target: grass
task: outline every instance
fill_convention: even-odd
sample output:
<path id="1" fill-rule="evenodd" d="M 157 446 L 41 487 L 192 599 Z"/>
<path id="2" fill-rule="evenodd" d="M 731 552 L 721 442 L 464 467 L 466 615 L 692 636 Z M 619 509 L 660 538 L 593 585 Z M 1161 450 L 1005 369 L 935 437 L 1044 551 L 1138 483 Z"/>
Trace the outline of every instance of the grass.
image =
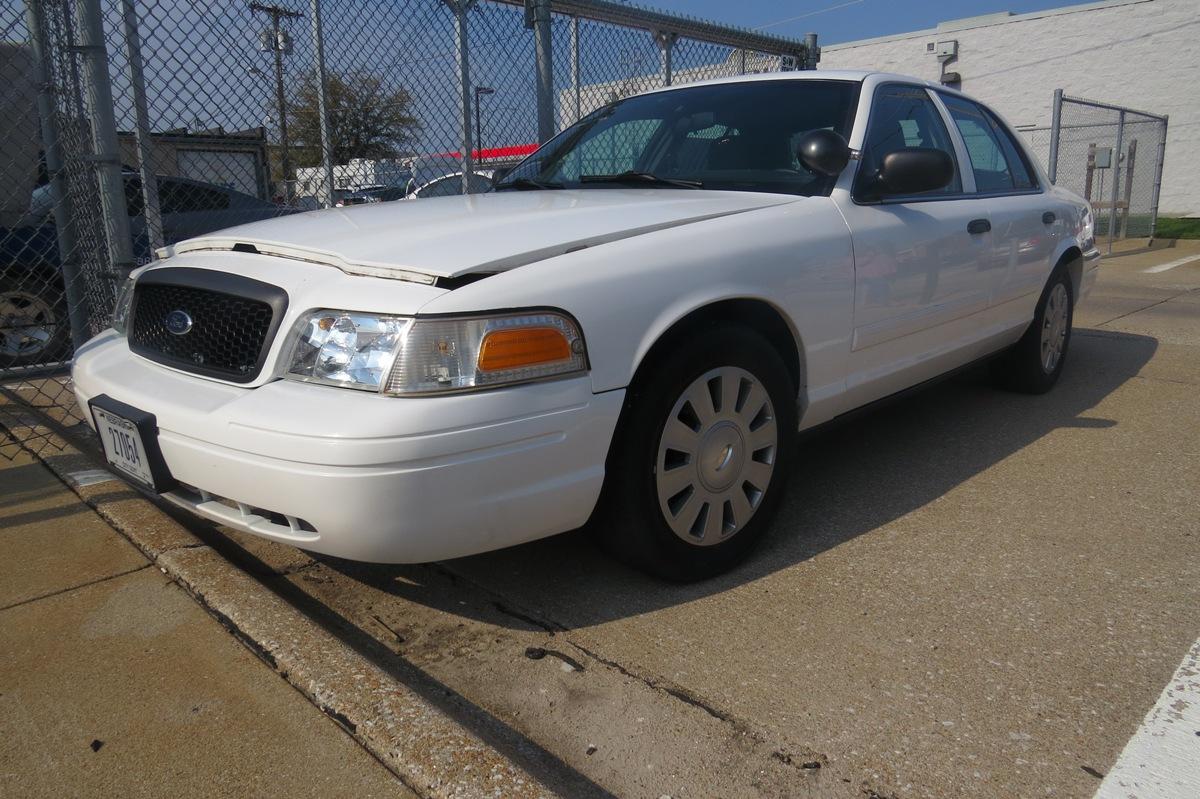
<path id="1" fill-rule="evenodd" d="M 1155 239 L 1200 239 L 1200 218 L 1185 218 L 1160 216 L 1157 221 Z M 1144 238 L 1149 236 L 1151 217 L 1147 214 L 1135 214 L 1129 217 L 1125 233 L 1127 238 Z M 1098 239 L 1105 239 L 1107 235 L 1107 218 L 1101 215 L 1096 221 L 1095 234 Z"/>
<path id="2" fill-rule="evenodd" d="M 1169 239 L 1200 239 L 1200 218 L 1159 217 L 1157 223 L 1156 238 Z"/>

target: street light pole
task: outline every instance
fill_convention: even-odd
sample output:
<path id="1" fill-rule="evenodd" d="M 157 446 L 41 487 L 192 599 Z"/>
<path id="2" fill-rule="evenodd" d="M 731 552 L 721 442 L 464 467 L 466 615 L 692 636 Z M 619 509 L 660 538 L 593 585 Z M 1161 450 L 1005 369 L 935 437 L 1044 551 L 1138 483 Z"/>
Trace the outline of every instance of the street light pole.
<path id="1" fill-rule="evenodd" d="M 477 153 L 482 158 L 483 144 L 483 134 L 481 122 L 480 105 L 480 100 L 481 96 L 490 95 L 495 93 L 495 89 L 490 87 L 476 86 L 474 90 L 476 143 Z"/>
<path id="2" fill-rule="evenodd" d="M 285 201 L 290 202 L 292 193 L 288 175 L 291 170 L 286 113 L 286 102 L 283 79 L 283 65 L 284 43 L 281 38 L 281 18 L 294 19 L 302 18 L 302 14 L 285 9 L 277 5 L 265 5 L 252 1 L 249 6 L 252 13 L 264 13 L 270 16 L 272 25 L 271 51 L 273 51 L 276 88 L 276 98 L 279 116 L 281 159 Z"/>

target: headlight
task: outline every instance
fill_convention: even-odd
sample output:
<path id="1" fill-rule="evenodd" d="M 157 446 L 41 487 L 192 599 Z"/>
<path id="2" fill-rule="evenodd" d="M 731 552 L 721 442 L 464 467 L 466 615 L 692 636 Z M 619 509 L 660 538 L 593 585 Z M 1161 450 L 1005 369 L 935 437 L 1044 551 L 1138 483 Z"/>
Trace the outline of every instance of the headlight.
<path id="1" fill-rule="evenodd" d="M 123 336 L 127 333 L 129 319 L 134 291 L 135 279 L 127 278 L 118 292 L 111 319 L 111 327 Z"/>
<path id="2" fill-rule="evenodd" d="M 309 314 L 296 325 L 285 377 L 375 391 L 398 396 L 440 393 L 493 387 L 585 372 L 587 365 L 584 343 L 576 323 L 564 314 L 539 311 L 490 316 L 417 319 L 321 309 Z"/>
<path id="3" fill-rule="evenodd" d="M 293 333 L 294 341 L 291 349 L 285 376 L 295 379 L 324 383 L 365 390 L 378 391 L 382 382 L 387 376 L 403 334 L 412 323 L 411 319 L 332 310 L 319 310 L 298 321 Z"/>
<path id="4" fill-rule="evenodd" d="M 1083 247 L 1089 247 L 1093 243 L 1095 228 L 1095 219 L 1093 210 L 1089 203 L 1085 207 L 1081 213 L 1079 232 L 1079 238 Z"/>

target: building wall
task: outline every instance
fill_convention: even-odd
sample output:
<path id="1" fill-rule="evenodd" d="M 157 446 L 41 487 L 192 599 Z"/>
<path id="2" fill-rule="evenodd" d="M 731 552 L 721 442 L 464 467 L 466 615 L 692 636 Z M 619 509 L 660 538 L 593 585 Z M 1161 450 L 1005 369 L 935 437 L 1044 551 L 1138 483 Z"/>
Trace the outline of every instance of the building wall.
<path id="1" fill-rule="evenodd" d="M 1170 115 L 1160 207 L 1163 214 L 1200 214 L 1200 0 L 1111 0 L 1103 2 L 1012 16 L 998 15 L 946 23 L 935 29 L 824 47 L 820 64 L 822 69 L 857 68 L 903 73 L 938 81 L 941 66 L 927 44 L 950 40 L 958 41 L 958 59 L 946 67 L 962 76 L 961 90 L 995 107 L 1013 126 L 1049 126 L 1054 88 L 1062 88 L 1069 95 Z"/>
<path id="2" fill-rule="evenodd" d="M 266 200 L 271 198 L 266 178 L 267 144 L 261 129 L 228 134 L 214 131 L 199 133 L 165 132 L 151 134 L 151 160 L 154 174 L 177 177 L 183 177 L 227 187 Z M 134 133 L 118 132 L 118 140 L 123 167 L 134 169 L 140 168 L 139 151 Z"/>

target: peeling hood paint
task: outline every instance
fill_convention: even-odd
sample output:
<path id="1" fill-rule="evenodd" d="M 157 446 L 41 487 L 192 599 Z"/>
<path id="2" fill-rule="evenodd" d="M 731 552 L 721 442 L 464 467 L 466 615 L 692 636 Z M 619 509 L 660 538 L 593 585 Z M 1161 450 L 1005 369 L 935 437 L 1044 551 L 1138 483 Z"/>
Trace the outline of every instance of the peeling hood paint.
<path id="1" fill-rule="evenodd" d="M 590 189 L 582 190 L 517 191 L 393 202 L 318 211 L 243 225 L 179 243 L 166 249 L 167 255 L 204 250 L 232 250 L 237 244 L 253 246 L 258 252 L 334 266 L 347 272 L 404 279 L 422 283 L 474 273 L 503 271 L 573 251 L 677 226 L 799 200 L 791 195 L 673 189 Z"/>

